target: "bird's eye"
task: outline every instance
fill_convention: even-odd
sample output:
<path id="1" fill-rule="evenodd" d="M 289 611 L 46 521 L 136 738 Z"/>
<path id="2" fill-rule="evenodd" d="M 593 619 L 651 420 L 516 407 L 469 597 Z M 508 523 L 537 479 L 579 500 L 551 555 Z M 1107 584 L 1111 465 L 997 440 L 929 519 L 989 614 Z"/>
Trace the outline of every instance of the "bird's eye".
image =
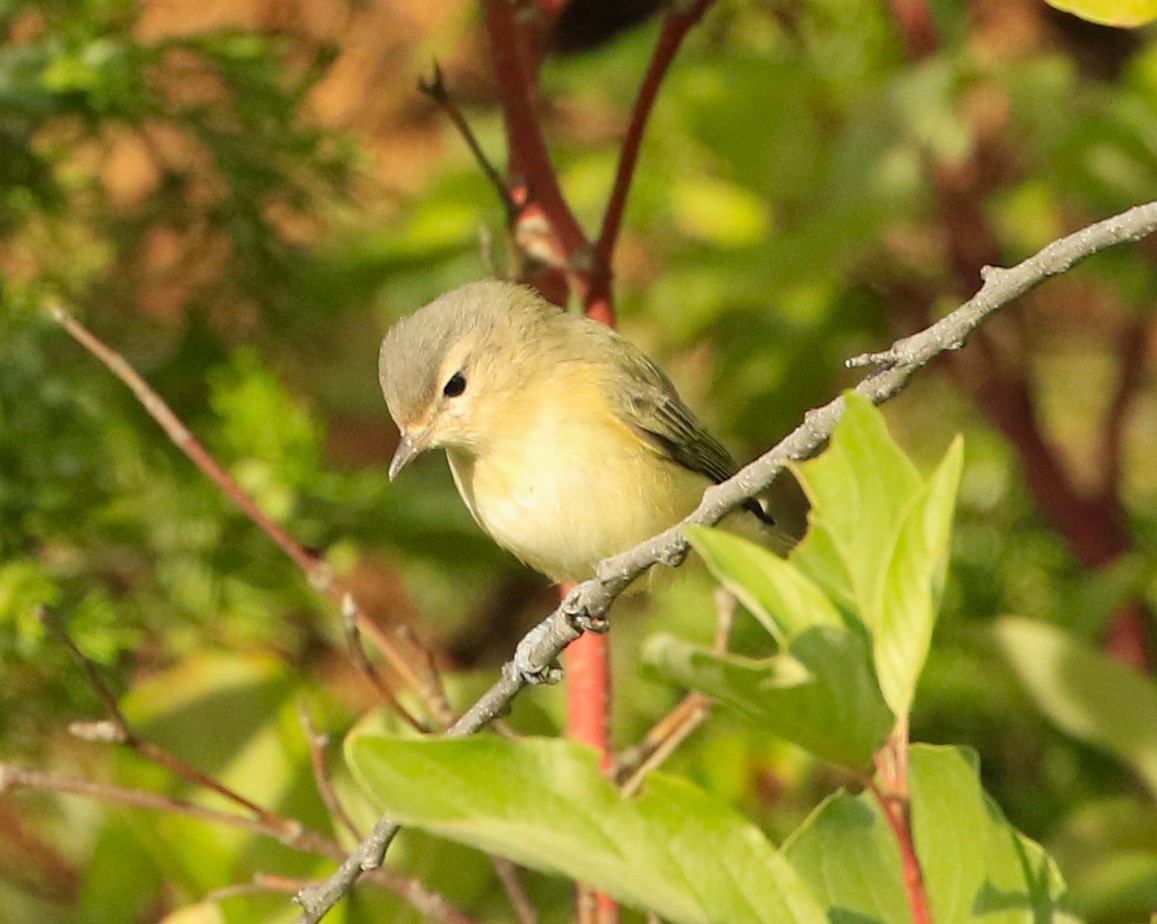
<path id="1" fill-rule="evenodd" d="M 461 372 L 456 372 L 445 384 L 443 390 L 444 395 L 451 398 L 459 396 L 465 392 L 467 383 L 465 378 Z"/>

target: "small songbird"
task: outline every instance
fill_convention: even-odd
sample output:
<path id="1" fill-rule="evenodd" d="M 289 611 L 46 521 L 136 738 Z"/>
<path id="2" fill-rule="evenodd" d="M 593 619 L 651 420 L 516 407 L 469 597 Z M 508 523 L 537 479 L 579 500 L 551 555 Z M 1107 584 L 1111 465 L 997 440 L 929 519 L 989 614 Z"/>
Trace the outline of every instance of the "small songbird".
<path id="1" fill-rule="evenodd" d="M 422 451 L 445 448 L 456 486 L 477 522 L 498 544 L 555 581 L 588 579 L 601 559 L 626 550 L 678 522 L 696 508 L 707 485 L 725 480 L 737 470 L 732 456 L 699 423 L 664 373 L 632 343 L 603 323 L 558 309 L 527 287 L 493 279 L 462 285 L 398 322 L 385 336 L 379 356 L 380 381 L 389 411 L 402 435 L 388 471 L 391 480 Z M 740 515 L 760 530 L 773 522 L 759 503 L 752 500 Z"/>

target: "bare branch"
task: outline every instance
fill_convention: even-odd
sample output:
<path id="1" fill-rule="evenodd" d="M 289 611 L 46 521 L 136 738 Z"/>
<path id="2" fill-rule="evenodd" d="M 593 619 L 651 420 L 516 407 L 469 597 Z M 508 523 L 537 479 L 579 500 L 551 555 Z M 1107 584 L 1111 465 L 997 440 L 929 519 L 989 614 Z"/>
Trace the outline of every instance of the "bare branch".
<path id="1" fill-rule="evenodd" d="M 515 219 L 520 209 L 513 196 L 507 183 L 485 152 L 461 110 L 450 95 L 446 87 L 440 66 L 435 60 L 430 78 L 421 78 L 418 83 L 419 90 L 443 110 L 463 139 L 480 168 L 497 193 L 510 221 Z"/>
<path id="2" fill-rule="evenodd" d="M 296 822 L 270 812 L 159 746 L 139 736 L 133 729 L 120 709 L 115 696 L 102 679 L 95 665 L 79 648 L 60 624 L 48 614 L 41 611 L 41 621 L 66 647 L 82 669 L 109 714 L 109 719 L 103 722 L 73 723 L 69 732 L 82 740 L 123 745 L 148 760 L 193 784 L 215 792 L 223 798 L 250 812 L 268 826 L 288 832 L 301 828 Z"/>
<path id="3" fill-rule="evenodd" d="M 0 761 L 0 794 L 20 788 L 28 788 L 87 798 L 185 817 L 244 830 L 256 835 L 276 839 L 290 848 L 338 861 L 345 853 L 340 845 L 326 836 L 297 824 L 291 830 L 282 825 L 271 824 L 265 819 L 221 811 L 160 794 L 28 769 Z M 474 920 L 457 911 L 444 897 L 432 891 L 421 882 L 387 868 L 381 868 L 367 875 L 368 881 L 384 888 L 406 901 L 431 920 L 444 924 L 477 924 Z M 257 878 L 258 887 L 281 890 L 277 883 L 285 881 L 280 877 L 264 875 Z M 297 881 L 291 892 L 305 885 Z"/>
<path id="4" fill-rule="evenodd" d="M 220 465 L 162 399 L 121 355 L 109 347 L 58 304 L 50 304 L 47 309 L 50 315 L 72 337 L 124 383 L 177 447 L 238 506 L 247 517 L 273 540 L 304 573 L 313 586 L 345 605 L 352 606 L 358 626 L 372 638 L 383 655 L 400 676 L 409 680 L 414 679 L 407 660 L 364 612 L 334 577 L 324 562 L 308 552 L 282 527 L 263 512 L 257 504 Z M 411 718 L 416 727 L 420 724 Z"/>
<path id="5" fill-rule="evenodd" d="M 360 833 L 341 803 L 334 789 L 328 770 L 326 759 L 326 749 L 330 740 L 329 735 L 318 731 L 314 724 L 308 708 L 304 702 L 299 702 L 298 707 L 299 718 L 310 753 L 311 765 L 317 790 L 332 818 L 341 825 L 355 838 L 359 837 Z"/>
<path id="6" fill-rule="evenodd" d="M 347 643 L 347 650 L 354 664 L 383 700 L 416 731 L 422 733 L 430 731 L 404 708 L 394 692 L 371 661 L 363 646 L 359 623 L 357 617 L 358 611 L 356 602 L 347 593 L 342 602 L 342 621 Z M 418 689 L 416 674 L 410 671 L 407 678 L 413 689 Z"/>
<path id="7" fill-rule="evenodd" d="M 538 924 L 538 914 L 531 901 L 520 878 L 517 865 L 511 861 L 497 856 L 490 856 L 491 862 L 511 903 L 519 924 Z"/>
<path id="8" fill-rule="evenodd" d="M 617 240 L 645 129 L 661 84 L 686 35 L 713 4 L 715 0 L 695 0 L 690 4 L 674 4 L 667 16 L 638 93 L 621 147 L 615 179 L 605 212 L 599 237 L 594 246 L 595 258 L 590 289 L 585 299 L 588 312 L 602 320 L 601 313 L 606 312 L 613 318 L 610 306 L 611 261 Z"/>
<path id="9" fill-rule="evenodd" d="M 292 827 L 282 824 L 270 823 L 267 819 L 221 811 L 160 794 L 28 769 L 0 762 L 0 792 L 21 788 L 31 788 L 45 790 L 193 818 L 211 823 L 230 826 L 275 839 L 295 849 L 330 858 L 341 855 L 341 846 L 320 834 L 297 824 Z"/>
<path id="10" fill-rule="evenodd" d="M 415 672 L 419 679 L 416 687 L 441 728 L 448 727 L 453 721 L 453 711 L 433 653 L 417 636 L 409 625 L 400 625 L 397 631 L 416 652 L 421 665 Z"/>
<path id="11" fill-rule="evenodd" d="M 687 554 L 688 545 L 680 530 L 683 525 L 711 525 L 769 487 L 788 461 L 809 458 L 828 440 L 844 410 L 844 399 L 840 397 L 806 413 L 802 424 L 770 450 L 723 483 L 708 488 L 698 508 L 680 524 L 627 551 L 601 562 L 597 577 L 578 585 L 552 614 L 522 640 L 515 659 L 504 665 L 501 678 L 445 733 L 449 739 L 471 735 L 506 710 L 514 696 L 530 682 L 530 677 L 547 669 L 566 646 L 582 633 L 575 625 L 576 615 L 595 620 L 604 619 L 613 601 L 638 576 L 656 564 L 677 566 Z M 879 405 L 897 394 L 913 374 L 941 353 L 962 348 L 973 331 L 989 316 L 1048 278 L 1064 272 L 1082 259 L 1116 244 L 1142 239 L 1157 230 L 1157 202 L 1138 206 L 1062 238 L 1011 269 L 986 268 L 982 288 L 955 311 L 919 333 L 897 341 L 888 351 L 853 358 L 848 366 L 884 365 L 861 381 L 855 390 Z M 379 867 L 399 827 L 384 816 L 330 878 L 300 891 L 296 899 L 303 909 L 299 924 L 316 924 L 364 872 Z"/>

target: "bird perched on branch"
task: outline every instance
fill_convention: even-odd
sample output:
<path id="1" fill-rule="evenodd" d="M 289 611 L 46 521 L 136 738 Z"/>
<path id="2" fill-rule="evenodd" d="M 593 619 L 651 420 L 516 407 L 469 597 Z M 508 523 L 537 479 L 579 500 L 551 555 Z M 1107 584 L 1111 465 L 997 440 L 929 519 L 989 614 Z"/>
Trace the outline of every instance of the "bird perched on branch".
<path id="1" fill-rule="evenodd" d="M 387 406 L 402 435 L 388 472 L 391 480 L 424 450 L 445 449 L 456 486 L 477 522 L 498 544 L 555 581 L 588 579 L 601 559 L 626 550 L 682 520 L 696 508 L 706 487 L 734 475 L 736 464 L 725 448 L 700 424 L 664 373 L 630 341 L 600 322 L 561 310 L 522 285 L 491 279 L 468 284 L 446 294 L 395 324 L 383 340 L 379 360 L 380 380 Z M 749 520 L 743 532 L 769 531 L 772 520 L 756 500 L 737 516 Z"/>

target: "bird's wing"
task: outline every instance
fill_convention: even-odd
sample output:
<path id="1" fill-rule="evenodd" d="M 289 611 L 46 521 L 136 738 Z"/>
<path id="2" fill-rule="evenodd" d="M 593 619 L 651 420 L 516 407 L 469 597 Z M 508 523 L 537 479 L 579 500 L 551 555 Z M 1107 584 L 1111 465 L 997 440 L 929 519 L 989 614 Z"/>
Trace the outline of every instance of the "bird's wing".
<path id="1" fill-rule="evenodd" d="M 644 356 L 632 357 L 630 370 L 619 393 L 622 397 L 619 408 L 623 419 L 636 433 L 670 459 L 687 469 L 702 474 L 715 483 L 725 480 L 736 472 L 736 464 L 728 452 L 698 421 L 692 412 L 683 402 L 665 375 Z"/>
<path id="2" fill-rule="evenodd" d="M 701 425 L 662 370 L 637 348 L 620 338 L 620 348 L 616 351 L 621 365 L 616 366 L 614 380 L 608 383 L 607 396 L 614 411 L 625 424 L 664 457 L 689 470 L 703 475 L 713 483 L 719 483 L 731 477 L 738 468 L 731 454 Z M 759 501 L 752 499 L 743 506 L 766 524 L 774 524 L 774 520 Z"/>

